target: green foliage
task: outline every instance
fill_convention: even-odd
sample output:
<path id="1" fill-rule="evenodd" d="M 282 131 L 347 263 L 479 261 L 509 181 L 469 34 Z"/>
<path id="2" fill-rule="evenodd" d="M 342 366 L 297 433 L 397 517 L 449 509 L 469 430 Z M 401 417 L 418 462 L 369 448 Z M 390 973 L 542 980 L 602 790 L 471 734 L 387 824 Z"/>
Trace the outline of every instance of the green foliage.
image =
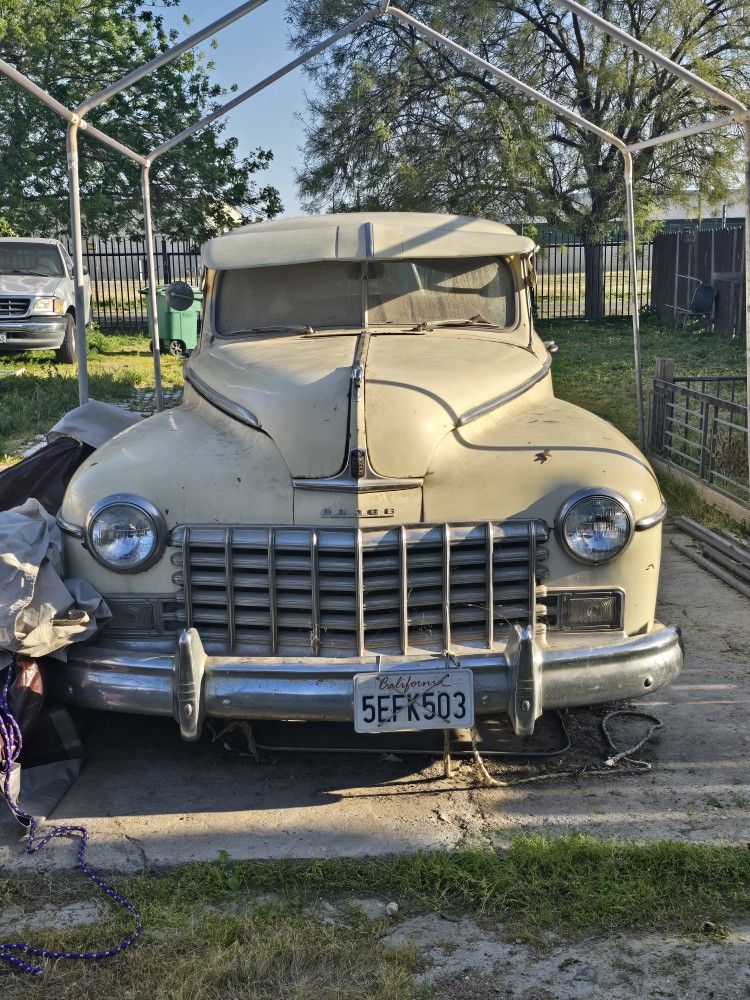
<path id="1" fill-rule="evenodd" d="M 88 0 L 54 0 L 41 4 L 31 0 L 5 0 L 0 6 L 0 55 L 70 108 L 173 44 L 177 34 L 165 30 L 162 19 L 145 0 L 120 0 L 105 5 Z M 247 219 L 274 216 L 281 208 L 278 192 L 271 186 L 259 187 L 253 177 L 272 160 L 272 152 L 258 148 L 247 158 L 238 161 L 236 139 L 223 136 L 223 125 L 213 125 L 157 161 L 152 171 L 152 195 L 156 229 L 168 235 L 200 239 L 237 223 L 230 209 L 239 209 Z M 21 234 L 59 234 L 68 229 L 68 205 L 64 121 L 33 97 L 0 76 L 0 217 Z M 223 89 L 209 81 L 210 63 L 202 52 L 189 52 L 90 113 L 88 120 L 138 152 L 146 153 L 222 103 Z M 106 235 L 116 232 L 141 232 L 140 181 L 138 167 L 80 133 L 82 208 L 88 234 Z M 180 0 L 165 0 L 164 6 L 176 6 Z"/>
<path id="2" fill-rule="evenodd" d="M 309 207 L 439 210 L 508 219 L 542 219 L 596 242 L 624 212 L 623 167 L 619 151 L 596 136 L 577 129 L 475 65 L 417 35 L 411 27 L 391 17 L 362 29 L 352 41 L 320 58 L 313 68 L 320 94 L 310 99 L 304 162 L 298 185 Z M 405 10 L 618 136 L 635 141 L 711 118 L 717 110 L 700 94 L 546 0 L 474 0 L 468 3 L 408 1 Z M 747 3 L 725 0 L 705 4 L 697 0 L 596 0 L 587 6 L 679 62 L 741 97 L 749 91 L 750 71 Z M 638 153 L 635 169 L 639 222 L 646 229 L 648 211 L 696 186 L 704 202 L 722 200 L 737 177 L 738 129 L 696 136 L 682 142 Z M 305 0 L 289 7 L 297 45 L 304 47 L 361 11 L 359 0 Z"/>
<path id="3" fill-rule="evenodd" d="M 17 234 L 5 217 L 0 216 L 0 237 L 16 237 Z"/>

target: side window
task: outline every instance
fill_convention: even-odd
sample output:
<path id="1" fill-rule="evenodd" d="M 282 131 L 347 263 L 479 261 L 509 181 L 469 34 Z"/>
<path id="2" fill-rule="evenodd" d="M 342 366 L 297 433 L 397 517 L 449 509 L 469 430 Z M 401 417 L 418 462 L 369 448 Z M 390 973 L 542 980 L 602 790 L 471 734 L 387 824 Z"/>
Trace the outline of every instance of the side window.
<path id="1" fill-rule="evenodd" d="M 64 246 L 60 246 L 60 251 L 63 258 L 64 264 L 67 275 L 72 278 L 73 274 L 73 263 L 71 258 L 67 250 Z"/>

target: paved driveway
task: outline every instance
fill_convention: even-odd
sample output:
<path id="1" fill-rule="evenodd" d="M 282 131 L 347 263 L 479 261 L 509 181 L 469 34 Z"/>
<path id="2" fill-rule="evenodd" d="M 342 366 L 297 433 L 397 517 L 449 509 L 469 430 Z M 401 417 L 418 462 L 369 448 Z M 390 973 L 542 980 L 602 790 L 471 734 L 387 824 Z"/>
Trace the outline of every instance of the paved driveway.
<path id="1" fill-rule="evenodd" d="M 576 829 L 606 836 L 744 842 L 749 840 L 750 792 L 750 602 L 665 545 L 660 616 L 683 627 L 687 654 L 684 671 L 673 686 L 642 701 L 666 723 L 653 748 L 643 753 L 657 764 L 653 771 L 625 776 L 559 778 L 503 789 L 477 787 L 473 767 L 464 765 L 452 780 L 444 780 L 439 763 L 424 766 L 418 758 L 391 760 L 347 754 L 309 755 L 264 755 L 263 763 L 224 750 L 221 743 L 183 744 L 171 720 L 92 715 L 86 741 L 89 757 L 81 777 L 57 809 L 55 819 L 83 821 L 91 831 L 90 861 L 110 868 L 132 870 L 144 866 L 215 858 L 222 849 L 235 858 L 317 857 L 369 854 L 499 842 L 518 831 Z M 569 724 L 574 744 L 572 763 L 600 761 L 605 754 L 598 728 L 601 710 L 570 713 Z M 33 861 L 40 866 L 72 866 L 72 848 L 60 842 Z M 495 775 L 509 779 L 534 772 L 527 766 L 493 765 Z M 15 843 L 0 842 L 0 864 L 14 864 L 19 856 Z M 619 732 L 624 742 L 638 731 L 635 725 Z M 557 767 L 566 770 L 567 757 Z"/>

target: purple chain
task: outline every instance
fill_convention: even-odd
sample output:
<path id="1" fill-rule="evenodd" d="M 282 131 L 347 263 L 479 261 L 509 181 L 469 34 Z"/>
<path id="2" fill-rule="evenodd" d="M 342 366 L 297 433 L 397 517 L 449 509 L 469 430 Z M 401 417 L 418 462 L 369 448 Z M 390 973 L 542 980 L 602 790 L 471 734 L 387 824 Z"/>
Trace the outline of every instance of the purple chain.
<path id="1" fill-rule="evenodd" d="M 45 967 L 27 963 L 15 953 L 50 959 L 69 959 L 100 960 L 122 953 L 136 941 L 142 930 L 142 921 L 137 909 L 115 889 L 107 884 L 84 860 L 89 834 L 84 826 L 64 825 L 53 828 L 36 844 L 36 822 L 34 817 L 23 811 L 13 799 L 10 790 L 11 767 L 19 758 L 22 747 L 22 737 L 20 728 L 9 707 L 8 694 L 16 660 L 8 669 L 7 676 L 0 697 L 0 741 L 5 749 L 5 760 L 0 762 L 0 771 L 5 771 L 2 793 L 5 800 L 15 816 L 28 823 L 28 833 L 25 845 L 26 853 L 31 854 L 45 847 L 55 837 L 81 837 L 77 853 L 77 868 L 97 885 L 99 889 L 134 916 L 135 932 L 110 949 L 90 952 L 60 951 L 40 948 L 20 942 L 0 942 L 0 958 L 19 970 L 35 975 L 42 975 Z"/>

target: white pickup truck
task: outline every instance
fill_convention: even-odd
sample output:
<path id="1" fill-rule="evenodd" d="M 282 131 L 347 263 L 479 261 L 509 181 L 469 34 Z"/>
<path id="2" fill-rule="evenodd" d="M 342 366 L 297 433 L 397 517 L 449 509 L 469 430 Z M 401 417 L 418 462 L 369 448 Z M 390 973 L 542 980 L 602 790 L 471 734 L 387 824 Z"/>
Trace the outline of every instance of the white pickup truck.
<path id="1" fill-rule="evenodd" d="M 61 242 L 54 239 L 0 237 L 0 352 L 14 352 L 35 349 L 55 349 L 58 362 L 72 363 L 75 359 L 75 303 L 72 259 Z M 87 271 L 84 265 L 85 321 L 88 326 L 91 312 L 91 287 Z"/>

